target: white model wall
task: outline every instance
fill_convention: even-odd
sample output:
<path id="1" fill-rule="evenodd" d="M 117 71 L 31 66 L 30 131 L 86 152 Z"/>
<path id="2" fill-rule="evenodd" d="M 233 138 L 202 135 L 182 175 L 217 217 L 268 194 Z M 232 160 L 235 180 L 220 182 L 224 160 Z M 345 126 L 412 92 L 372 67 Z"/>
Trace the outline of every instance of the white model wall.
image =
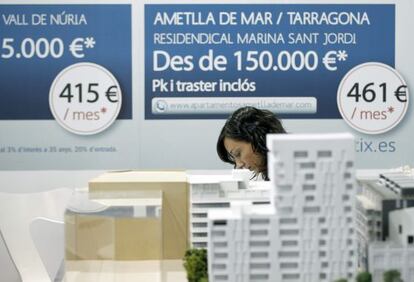
<path id="1" fill-rule="evenodd" d="M 394 269 L 398 270 L 400 273 L 403 281 L 412 281 L 414 274 L 414 208 L 405 208 L 407 209 L 396 210 L 389 213 L 389 239 L 385 242 L 374 242 L 369 245 L 369 272 L 371 272 L 373 276 L 373 281 L 381 281 L 384 272 Z M 407 242 L 410 235 L 412 239 L 411 243 Z"/>
<path id="2" fill-rule="evenodd" d="M 399 243 L 401 246 L 408 247 L 408 236 L 413 236 L 413 242 L 411 243 L 411 247 L 414 247 L 414 208 L 407 208 L 390 212 L 389 217 L 389 227 L 390 241 Z"/>
<path id="3" fill-rule="evenodd" d="M 391 243 L 377 243 L 369 246 L 369 271 L 372 275 L 372 281 L 376 282 L 379 281 L 383 281 L 383 276 L 384 272 L 391 270 L 398 270 L 401 275 L 402 281 L 411 281 L 414 276 L 414 248 L 408 248 L 400 246 Z"/>
<path id="4" fill-rule="evenodd" d="M 204 174 L 205 183 L 195 183 L 192 176 L 189 177 L 190 185 L 190 223 L 191 243 L 194 248 L 208 248 L 208 243 L 207 232 L 208 212 L 213 209 L 225 209 L 230 207 L 232 203 L 241 202 L 252 205 L 256 204 L 261 205 L 265 203 L 269 203 L 270 197 L 270 190 L 267 182 L 261 181 L 249 186 L 248 181 L 243 182 L 243 178 L 236 179 L 237 175 L 232 176 L 232 180 L 225 176 L 210 175 L 207 178 Z M 247 170 L 249 176 L 250 174 Z"/>
<path id="5" fill-rule="evenodd" d="M 265 206 L 255 206 L 247 204 L 236 204 L 223 211 L 213 210 L 209 212 L 209 247 L 208 251 L 209 273 L 209 281 L 241 282 L 260 281 L 281 281 L 277 278 L 280 276 L 276 267 L 277 263 L 277 258 L 276 254 L 277 250 L 277 218 L 274 208 L 269 205 Z"/>

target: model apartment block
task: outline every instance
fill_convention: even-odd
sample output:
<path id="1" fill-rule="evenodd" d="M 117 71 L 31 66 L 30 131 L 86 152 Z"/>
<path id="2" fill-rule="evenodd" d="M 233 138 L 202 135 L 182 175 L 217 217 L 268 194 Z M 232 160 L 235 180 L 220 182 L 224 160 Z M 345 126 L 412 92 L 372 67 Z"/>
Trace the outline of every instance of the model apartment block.
<path id="1" fill-rule="evenodd" d="M 234 204 L 225 210 L 209 212 L 208 236 L 209 274 L 210 281 L 248 281 L 313 282 L 332 281 L 342 278 L 353 279 L 357 269 L 357 246 L 355 224 L 355 198 L 356 192 L 354 176 L 354 147 L 352 134 L 323 134 L 317 135 L 279 134 L 267 136 L 268 152 L 268 166 L 270 177 L 270 206 L 259 206 Z"/>
<path id="2" fill-rule="evenodd" d="M 359 257 L 361 268 L 368 270 L 373 276 L 373 281 L 381 281 L 384 272 L 391 269 L 399 270 L 403 281 L 414 281 L 414 199 L 413 195 L 414 187 L 414 173 L 412 169 L 408 167 L 401 167 L 401 168 L 386 170 L 371 170 L 359 171 L 357 175 L 360 190 L 357 197 L 358 201 L 357 217 L 358 231 Z"/>
<path id="3" fill-rule="evenodd" d="M 190 222 L 191 244 L 194 248 L 207 248 L 208 244 L 208 211 L 214 209 L 222 209 L 229 208 L 232 203 L 242 203 L 254 205 L 270 205 L 270 183 L 263 181 L 258 181 L 250 182 L 252 176 L 251 172 L 247 170 L 233 170 L 231 174 L 208 174 L 199 172 L 195 174 L 188 173 L 188 180 L 190 187 Z"/>

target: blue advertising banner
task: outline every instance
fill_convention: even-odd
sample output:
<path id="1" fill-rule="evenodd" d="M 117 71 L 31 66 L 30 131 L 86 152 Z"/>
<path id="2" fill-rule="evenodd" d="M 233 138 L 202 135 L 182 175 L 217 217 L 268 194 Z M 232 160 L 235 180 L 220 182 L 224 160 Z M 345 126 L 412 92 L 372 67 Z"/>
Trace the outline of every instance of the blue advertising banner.
<path id="1" fill-rule="evenodd" d="M 93 63 L 104 67 L 112 73 L 119 83 L 122 93 L 122 106 L 119 112 L 118 119 L 132 119 L 132 90 L 131 77 L 132 69 L 131 46 L 131 5 L 127 4 L 67 5 L 0 5 L 0 75 L 1 79 L 0 90 L 0 120 L 54 120 L 49 105 L 49 91 L 54 80 L 60 71 L 71 65 L 82 62 Z"/>
<path id="2" fill-rule="evenodd" d="M 367 62 L 379 62 L 394 67 L 395 61 L 395 6 L 391 4 L 227 4 L 220 5 L 206 4 L 195 5 L 180 4 L 147 4 L 145 8 L 145 119 L 211 119 L 224 118 L 240 106 L 249 105 L 272 110 L 282 118 L 341 119 L 336 102 L 338 85 L 345 74 L 355 66 Z"/>

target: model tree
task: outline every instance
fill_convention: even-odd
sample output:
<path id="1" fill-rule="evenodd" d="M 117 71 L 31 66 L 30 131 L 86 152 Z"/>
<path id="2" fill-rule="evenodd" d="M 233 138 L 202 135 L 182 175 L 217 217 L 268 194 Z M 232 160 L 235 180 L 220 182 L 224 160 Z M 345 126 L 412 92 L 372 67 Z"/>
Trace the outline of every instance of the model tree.
<path id="1" fill-rule="evenodd" d="M 384 282 L 402 282 L 402 280 L 400 276 L 400 272 L 397 270 L 391 270 L 384 272 L 383 276 L 384 280 Z"/>
<path id="2" fill-rule="evenodd" d="M 359 282 L 372 282 L 372 277 L 370 273 L 368 272 L 361 272 L 357 274 L 356 281 Z"/>
<path id="3" fill-rule="evenodd" d="M 206 249 L 190 249 L 186 251 L 184 259 L 184 267 L 187 273 L 187 278 L 189 282 L 208 282 L 208 274 L 207 253 Z"/>

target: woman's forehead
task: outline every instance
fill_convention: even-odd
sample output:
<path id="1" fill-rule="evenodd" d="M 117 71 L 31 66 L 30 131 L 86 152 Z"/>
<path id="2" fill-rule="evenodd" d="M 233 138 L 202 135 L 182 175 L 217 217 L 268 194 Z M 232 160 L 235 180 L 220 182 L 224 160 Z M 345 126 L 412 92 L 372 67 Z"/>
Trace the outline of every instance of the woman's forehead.
<path id="1" fill-rule="evenodd" d="M 231 151 L 235 149 L 249 147 L 250 145 L 250 143 L 244 141 L 236 140 L 231 138 L 225 137 L 224 140 L 224 147 L 225 147 L 227 151 Z"/>

